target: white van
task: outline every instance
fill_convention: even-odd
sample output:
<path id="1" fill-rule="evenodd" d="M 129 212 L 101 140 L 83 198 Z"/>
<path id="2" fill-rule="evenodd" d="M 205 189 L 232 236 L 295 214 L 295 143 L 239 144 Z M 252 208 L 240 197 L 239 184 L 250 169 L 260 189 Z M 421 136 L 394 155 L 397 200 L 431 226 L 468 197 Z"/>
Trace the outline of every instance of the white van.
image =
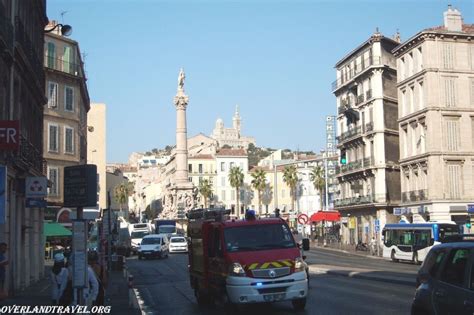
<path id="1" fill-rule="evenodd" d="M 165 234 L 152 234 L 144 237 L 143 238 L 140 245 L 138 249 L 138 259 L 158 257 L 159 258 L 167 258 L 169 254 L 169 240 Z"/>

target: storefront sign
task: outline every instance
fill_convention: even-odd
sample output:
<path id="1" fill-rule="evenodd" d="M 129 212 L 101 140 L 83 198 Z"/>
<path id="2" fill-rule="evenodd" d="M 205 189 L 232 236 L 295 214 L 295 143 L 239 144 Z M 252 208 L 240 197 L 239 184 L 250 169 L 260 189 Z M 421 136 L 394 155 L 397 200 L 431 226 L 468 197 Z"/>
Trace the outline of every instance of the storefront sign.
<path id="1" fill-rule="evenodd" d="M 2 120 L 0 123 L 0 151 L 17 151 L 20 146 L 20 132 L 19 121 Z"/>

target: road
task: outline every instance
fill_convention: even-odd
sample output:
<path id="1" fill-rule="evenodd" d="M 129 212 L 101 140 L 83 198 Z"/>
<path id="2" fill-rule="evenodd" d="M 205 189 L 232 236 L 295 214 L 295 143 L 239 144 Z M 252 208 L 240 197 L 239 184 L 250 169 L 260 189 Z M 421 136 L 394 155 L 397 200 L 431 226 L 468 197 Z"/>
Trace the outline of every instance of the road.
<path id="1" fill-rule="evenodd" d="M 305 311 L 297 313 L 300 314 L 408 314 L 415 287 L 391 283 L 323 274 L 311 274 L 310 294 Z M 224 310 L 218 306 L 213 309 L 199 309 L 190 286 L 187 268 L 187 254 L 175 254 L 166 259 L 146 260 L 137 260 L 135 256 L 127 260 L 127 265 L 130 273 L 134 275 L 134 284 L 144 302 L 146 314 L 223 314 Z M 325 265 L 338 265 L 348 268 L 355 266 L 368 267 L 403 274 L 412 274 L 418 267 L 413 265 L 399 264 L 319 249 L 315 249 L 308 253 L 308 261 L 312 266 Z M 247 306 L 241 309 L 239 313 L 280 314 L 294 314 L 290 302 L 282 302 L 270 305 Z"/>

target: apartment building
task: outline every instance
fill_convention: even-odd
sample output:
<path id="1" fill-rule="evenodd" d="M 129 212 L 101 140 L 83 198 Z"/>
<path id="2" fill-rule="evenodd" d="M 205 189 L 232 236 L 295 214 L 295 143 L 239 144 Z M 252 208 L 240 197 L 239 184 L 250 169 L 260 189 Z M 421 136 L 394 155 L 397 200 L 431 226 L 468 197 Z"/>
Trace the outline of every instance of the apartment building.
<path id="1" fill-rule="evenodd" d="M 347 243 L 354 243 L 359 240 L 367 242 L 375 235 L 374 225 L 377 218 L 381 225 L 397 220 L 392 214 L 394 206 L 398 205 L 400 197 L 398 125 L 397 121 L 398 113 L 396 81 L 396 61 L 391 52 L 400 42 L 384 36 L 377 30 L 371 37 L 349 53 L 336 64 L 337 79 L 332 86 L 337 102 L 337 133 L 338 147 L 342 157 L 346 157 L 347 163 L 336 168 L 336 176 L 338 184 L 338 191 L 334 202 L 335 208 L 341 212 L 343 225 L 341 229 L 343 241 Z"/>
<path id="2" fill-rule="evenodd" d="M 405 215 L 411 222 L 423 222 L 429 220 L 452 220 L 463 226 L 467 217 L 467 205 L 474 202 L 474 44 L 472 40 L 474 33 L 474 24 L 464 24 L 461 13 L 450 6 L 444 14 L 444 24 L 423 30 L 415 35 L 393 50 L 393 54 L 397 58 L 399 111 L 400 155 L 402 203 L 398 214 Z"/>
<path id="3" fill-rule="evenodd" d="M 189 180 L 193 183 L 194 187 L 199 188 L 203 180 L 208 180 L 212 188 L 213 196 L 208 200 L 207 204 L 208 206 L 213 203 L 214 197 L 216 193 L 215 185 L 216 181 L 215 179 L 217 175 L 215 159 L 213 155 L 207 154 L 202 154 L 188 157 L 188 172 Z M 203 198 L 199 194 L 197 207 L 204 207 L 204 202 Z"/>
<path id="4" fill-rule="evenodd" d="M 43 224 L 44 210 L 40 208 L 26 208 L 25 181 L 30 177 L 44 177 L 43 140 L 41 131 L 43 127 L 43 106 L 46 102 L 44 90 L 44 70 L 42 65 L 44 37 L 43 31 L 47 21 L 45 0 L 27 1 L 0 0 L 0 127 L 13 128 L 18 136 L 14 146 L 9 146 L 4 137 L 0 144 L 0 167 L 2 171 L 0 201 L 0 241 L 8 244 L 7 256 L 9 263 L 6 267 L 4 289 L 12 296 L 44 276 L 44 258 Z"/>
<path id="5" fill-rule="evenodd" d="M 81 59 L 81 53 L 77 42 L 61 35 L 61 26 L 52 32 L 45 33 L 44 56 L 44 63 L 46 78 L 46 95 L 48 99 L 44 111 L 44 144 L 43 155 L 47 162 L 47 174 L 52 186 L 48 190 L 48 207 L 60 210 L 63 206 L 64 194 L 63 189 L 64 167 L 83 164 L 87 164 L 87 114 L 90 108 L 90 103 L 83 63 Z M 46 28 L 51 29 L 57 26 L 57 22 L 51 21 Z"/>

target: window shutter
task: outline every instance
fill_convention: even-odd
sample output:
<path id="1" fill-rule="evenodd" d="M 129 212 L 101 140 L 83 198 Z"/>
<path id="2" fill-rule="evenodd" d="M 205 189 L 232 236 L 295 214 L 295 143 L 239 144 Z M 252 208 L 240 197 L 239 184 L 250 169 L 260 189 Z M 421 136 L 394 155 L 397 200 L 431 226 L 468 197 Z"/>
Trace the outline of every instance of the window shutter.
<path id="1" fill-rule="evenodd" d="M 457 164 L 448 164 L 448 189 L 450 196 L 450 198 L 455 199 L 459 199 L 461 195 L 460 179 L 461 171 L 461 166 Z"/>

